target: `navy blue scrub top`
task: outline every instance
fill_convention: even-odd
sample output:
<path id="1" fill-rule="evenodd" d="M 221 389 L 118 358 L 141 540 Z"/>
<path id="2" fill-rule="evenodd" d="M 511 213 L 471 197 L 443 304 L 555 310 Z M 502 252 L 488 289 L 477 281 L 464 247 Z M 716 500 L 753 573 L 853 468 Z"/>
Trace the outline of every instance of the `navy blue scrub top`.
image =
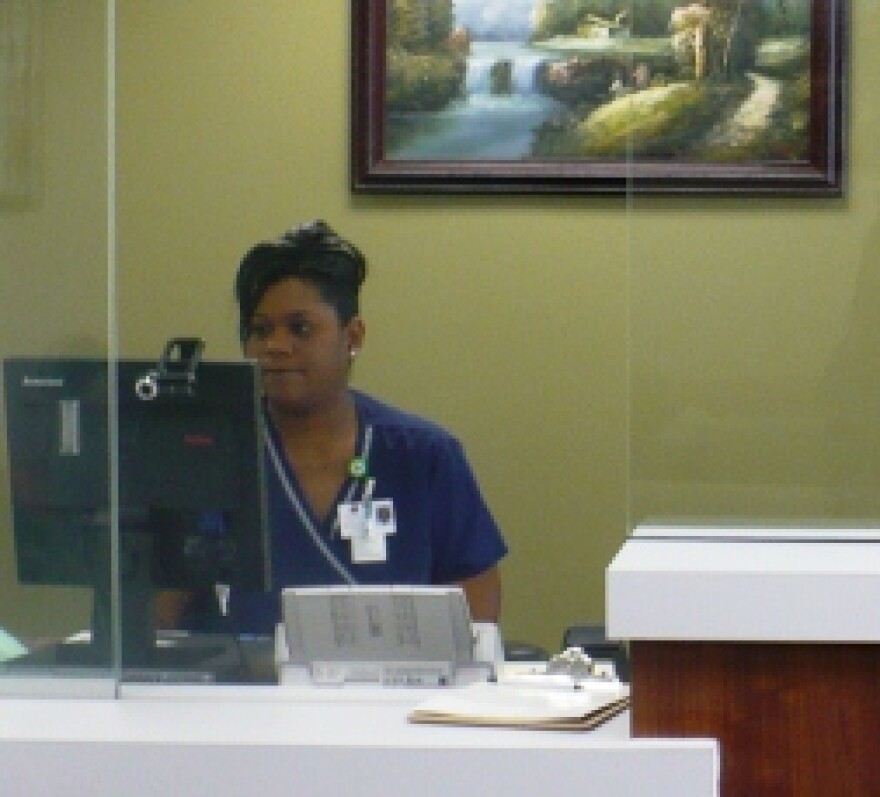
<path id="1" fill-rule="evenodd" d="M 353 391 L 358 421 L 358 457 L 366 461 L 367 477 L 347 479 L 328 518 L 315 518 L 286 459 L 278 433 L 265 412 L 268 431 L 266 472 L 271 536 L 272 585 L 271 593 L 232 592 L 224 628 L 238 633 L 271 634 L 280 619 L 280 592 L 283 587 L 342 584 L 395 584 L 418 585 L 445 584 L 478 575 L 497 564 L 507 552 L 507 546 L 483 498 L 460 442 L 437 424 L 394 408 L 362 393 Z M 360 501 L 368 477 L 374 480 L 372 500 L 392 499 L 397 532 L 387 537 L 387 561 L 359 563 L 352 561 L 351 542 L 340 535 L 336 508 L 341 501 Z"/>

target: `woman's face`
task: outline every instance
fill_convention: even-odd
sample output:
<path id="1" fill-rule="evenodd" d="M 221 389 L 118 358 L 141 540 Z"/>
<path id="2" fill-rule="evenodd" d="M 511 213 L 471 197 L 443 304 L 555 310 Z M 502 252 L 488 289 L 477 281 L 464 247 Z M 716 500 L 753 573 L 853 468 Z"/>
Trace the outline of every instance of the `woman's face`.
<path id="1" fill-rule="evenodd" d="M 362 345 L 364 329 L 362 320 L 357 316 L 343 326 L 334 308 L 323 300 L 317 287 L 308 281 L 292 277 L 283 279 L 269 287 L 260 300 L 252 317 L 245 343 L 245 355 L 259 361 L 263 374 L 264 393 L 275 410 L 302 413 L 336 401 L 347 389 L 352 353 Z"/>

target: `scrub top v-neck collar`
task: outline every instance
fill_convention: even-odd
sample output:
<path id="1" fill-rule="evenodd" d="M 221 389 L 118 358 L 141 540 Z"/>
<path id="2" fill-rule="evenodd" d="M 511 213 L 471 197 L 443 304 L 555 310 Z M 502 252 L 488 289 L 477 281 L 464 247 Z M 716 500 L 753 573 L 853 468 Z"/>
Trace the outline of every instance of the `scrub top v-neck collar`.
<path id="1" fill-rule="evenodd" d="M 265 439 L 272 464 L 283 486 L 288 499 L 299 517 L 308 530 L 328 536 L 338 535 L 338 508 L 341 503 L 353 501 L 359 490 L 363 491 L 366 481 L 366 474 L 362 477 L 354 477 L 349 474 L 341 485 L 326 517 L 322 519 L 318 518 L 308 501 L 290 462 L 284 454 L 279 432 L 267 413 L 264 412 Z M 373 424 L 365 424 L 360 409 L 356 408 L 357 428 L 356 450 L 353 459 L 368 463 L 373 435 Z"/>

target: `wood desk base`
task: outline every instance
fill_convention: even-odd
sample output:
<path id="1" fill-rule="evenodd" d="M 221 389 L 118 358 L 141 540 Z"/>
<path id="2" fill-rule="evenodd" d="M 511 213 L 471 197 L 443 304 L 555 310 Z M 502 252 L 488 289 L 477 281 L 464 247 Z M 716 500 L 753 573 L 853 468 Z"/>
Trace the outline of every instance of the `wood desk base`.
<path id="1" fill-rule="evenodd" d="M 632 736 L 714 737 L 720 740 L 722 797 L 867 797 L 880 794 L 880 644 L 822 644 L 739 642 L 666 642 L 640 641 L 631 643 L 632 679 Z"/>

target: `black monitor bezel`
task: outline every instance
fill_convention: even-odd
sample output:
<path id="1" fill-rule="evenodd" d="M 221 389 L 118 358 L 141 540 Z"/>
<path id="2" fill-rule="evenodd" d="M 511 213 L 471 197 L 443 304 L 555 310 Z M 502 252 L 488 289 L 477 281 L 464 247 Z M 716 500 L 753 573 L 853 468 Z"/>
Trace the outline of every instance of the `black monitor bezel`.
<path id="1" fill-rule="evenodd" d="M 84 517 L 88 513 L 110 528 L 114 517 L 123 539 L 127 530 L 156 533 L 155 523 L 148 522 L 129 474 L 140 472 L 136 452 L 126 451 L 127 425 L 159 423 L 175 411 L 193 414 L 202 406 L 231 419 L 239 460 L 231 464 L 238 509 L 228 510 L 234 516 L 231 533 L 235 547 L 235 564 L 220 575 L 230 585 L 249 590 L 269 590 L 271 581 L 268 518 L 265 488 L 260 376 L 257 364 L 248 360 L 199 362 L 192 395 L 157 396 L 153 401 L 145 401 L 136 393 L 136 382 L 156 366 L 151 360 L 50 356 L 39 357 L 16 356 L 3 359 L 4 386 L 12 512 L 19 583 L 67 586 L 94 584 L 94 567 L 109 566 L 109 538 L 92 547 L 85 569 L 75 564 L 36 574 L 23 558 L 29 546 L 22 538 L 22 524 L 30 512 L 47 511 Z M 87 475 L 80 484 L 66 485 L 62 466 L 57 485 L 42 486 L 55 496 L 42 495 L 35 500 L 24 497 L 16 482 L 28 455 L 28 441 L 20 439 L 28 402 L 50 402 L 59 400 L 86 401 L 84 432 L 100 439 L 79 442 L 92 447 L 87 455 L 107 468 Z M 162 576 L 155 561 L 151 577 L 156 588 L 186 588 L 190 586 L 179 572 L 172 577 Z M 151 505 L 167 518 L 169 512 L 199 509 L 196 505 L 184 507 L 171 503 L 165 506 Z M 68 552 L 83 548 L 86 530 L 68 540 Z M 162 478 L 173 470 L 174 461 L 165 469 L 159 468 L 151 489 L 162 488 Z M 149 435 L 140 435 L 141 442 L 150 447 Z M 156 544 L 154 551 L 160 554 L 164 547 Z M 158 453 L 150 451 L 153 462 Z M 115 486 L 110 474 L 117 475 Z"/>

